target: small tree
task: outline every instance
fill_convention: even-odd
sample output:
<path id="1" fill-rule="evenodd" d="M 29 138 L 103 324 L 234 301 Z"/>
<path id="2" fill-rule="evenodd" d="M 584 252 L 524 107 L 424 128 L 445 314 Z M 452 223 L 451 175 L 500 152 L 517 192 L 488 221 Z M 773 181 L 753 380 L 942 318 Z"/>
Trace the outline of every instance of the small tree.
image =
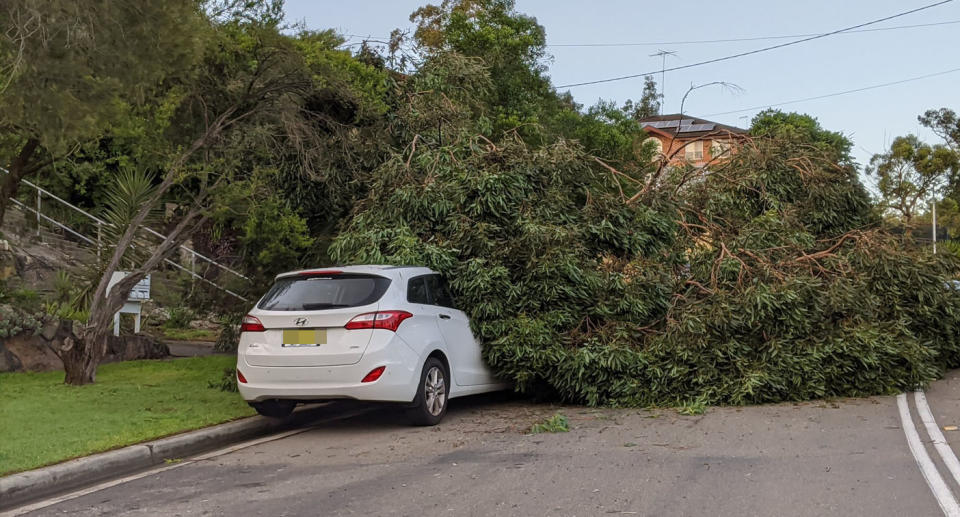
<path id="1" fill-rule="evenodd" d="M 303 143 L 311 117 L 304 101 L 313 86 L 312 79 L 291 38 L 280 34 L 276 19 L 244 21 L 211 21 L 215 33 L 203 62 L 189 79 L 171 89 L 182 94 L 172 97 L 180 101 L 174 107 L 169 106 L 170 96 L 164 97 L 157 110 L 162 113 L 174 112 L 167 117 L 157 117 L 158 122 L 171 124 L 165 133 L 169 141 L 168 158 L 155 186 L 141 190 L 143 198 L 136 210 L 130 213 L 125 227 L 118 228 L 114 250 L 104 263 L 90 298 L 89 319 L 75 331 L 76 338 L 68 341 L 60 352 L 66 373 L 65 383 L 79 385 L 94 382 L 97 366 L 106 353 L 106 343 L 114 315 L 122 306 L 130 289 L 175 252 L 197 227 L 207 221 L 213 212 L 219 191 L 245 169 L 243 133 L 271 125 L 270 138 L 294 132 Z M 145 249 L 137 240 L 140 227 L 174 189 L 181 191 L 180 202 L 183 210 L 176 224 L 159 245 Z M 114 272 L 131 265 L 128 274 L 112 288 L 107 288 Z"/>
<path id="2" fill-rule="evenodd" d="M 871 158 L 867 173 L 877 176 L 876 185 L 881 197 L 882 206 L 899 214 L 908 228 L 924 202 L 941 192 L 947 183 L 951 175 L 956 173 L 958 169 L 957 155 L 942 145 L 931 146 L 922 142 L 914 135 L 895 138 L 888 152 L 875 155 Z"/>
<path id="3" fill-rule="evenodd" d="M 624 105 L 623 110 L 635 119 L 640 119 L 655 116 L 659 114 L 662 103 L 662 94 L 658 93 L 657 85 L 653 77 L 648 75 L 644 77 L 644 85 L 640 100 L 635 104 L 629 98 Z"/>

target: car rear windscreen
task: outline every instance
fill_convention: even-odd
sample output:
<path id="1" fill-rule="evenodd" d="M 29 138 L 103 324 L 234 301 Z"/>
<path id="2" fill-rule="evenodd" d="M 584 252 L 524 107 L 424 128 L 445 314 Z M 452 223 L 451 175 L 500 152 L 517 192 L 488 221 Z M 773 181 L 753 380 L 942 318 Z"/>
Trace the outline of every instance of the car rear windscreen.
<path id="1" fill-rule="evenodd" d="M 258 304 L 258 308 L 263 310 L 286 311 L 320 310 L 361 306 L 373 303 L 381 298 L 392 281 L 386 278 L 372 275 L 339 274 L 324 276 L 302 276 L 279 278 Z"/>

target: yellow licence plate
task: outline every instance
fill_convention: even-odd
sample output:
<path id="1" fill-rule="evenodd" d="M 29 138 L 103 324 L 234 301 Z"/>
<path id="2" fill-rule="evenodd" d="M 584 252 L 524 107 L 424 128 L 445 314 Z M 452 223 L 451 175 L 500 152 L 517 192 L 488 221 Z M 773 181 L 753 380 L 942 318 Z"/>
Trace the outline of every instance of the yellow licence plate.
<path id="1" fill-rule="evenodd" d="M 283 346 L 317 346 L 322 344 L 326 344 L 326 329 L 287 329 L 283 331 Z"/>

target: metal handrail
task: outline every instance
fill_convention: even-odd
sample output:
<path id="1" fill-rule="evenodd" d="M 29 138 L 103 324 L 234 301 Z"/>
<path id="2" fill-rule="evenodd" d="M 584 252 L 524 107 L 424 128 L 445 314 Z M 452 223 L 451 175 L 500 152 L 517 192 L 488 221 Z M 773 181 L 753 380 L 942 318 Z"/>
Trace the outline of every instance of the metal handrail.
<path id="1" fill-rule="evenodd" d="M 97 245 L 97 242 L 81 234 L 51 218 L 26 205 L 18 200 L 10 198 L 12 199 L 10 200 L 22 209 L 27 210 L 34 213 L 45 220 L 81 239 L 92 245 Z"/>
<path id="2" fill-rule="evenodd" d="M 110 225 L 112 224 L 102 220 L 82 209 L 66 201 L 52 193 L 27 180 L 22 179 L 21 182 L 50 197 L 56 200 L 70 208 L 84 215 L 100 224 L 106 225 Z M 1 167 L 0 168 L 5 174 L 9 172 L 5 169 Z"/>
<path id="3" fill-rule="evenodd" d="M 184 245 L 180 245 L 180 249 L 184 250 L 190 253 L 194 256 L 203 260 L 235 275 L 246 280 L 251 281 L 248 277 L 242 274 L 199 253 Z M 141 225 L 141 228 L 154 235 L 161 238 L 166 239 L 166 236 L 150 228 Z"/>
<path id="4" fill-rule="evenodd" d="M 46 221 L 88 243 L 97 247 L 97 252 L 99 256 L 101 246 L 99 233 L 96 241 L 80 233 L 16 199 L 9 198 L 17 207 L 35 214 L 39 223 L 41 219 Z M 102 226 L 114 226 L 113 224 L 103 220 L 55 195 L 33 183 L 23 179 L 22 183 L 36 190 L 38 194 L 38 209 L 41 194 L 52 198 L 71 209 L 82 214 L 97 223 L 98 229 Z M 231 290 L 221 286 L 207 279 L 193 271 L 169 259 L 164 259 L 164 262 L 181 270 L 198 279 L 243 301 L 248 302 L 248 299 Z M 198 257 L 207 262 L 250 282 L 248 277 L 195 251 L 187 246 L 182 245 L 178 248 L 187 252 L 194 257 Z M 141 224 L 140 228 L 155 236 L 166 239 L 166 236 Z M 0 167 L 0 172 L 9 173 L 5 168 Z"/>
<path id="5" fill-rule="evenodd" d="M 113 224 L 103 220 L 76 206 L 70 203 L 56 195 L 23 178 L 21 182 L 41 193 L 52 198 L 75 211 L 80 213 L 91 219 L 98 224 L 112 227 Z M 251 281 L 250 278 L 236 271 L 231 268 L 216 261 L 184 245 L 180 245 L 179 249 L 188 252 L 193 256 L 201 259 L 247 281 Z M 140 228 L 155 236 L 164 239 L 168 237 L 157 231 L 143 225 Z M 0 171 L 4 173 L 10 173 L 7 169 L 0 167 Z M 37 210 L 31 210 L 39 216 L 41 215 Z M 76 233 L 71 230 L 67 230 L 74 234 Z"/>

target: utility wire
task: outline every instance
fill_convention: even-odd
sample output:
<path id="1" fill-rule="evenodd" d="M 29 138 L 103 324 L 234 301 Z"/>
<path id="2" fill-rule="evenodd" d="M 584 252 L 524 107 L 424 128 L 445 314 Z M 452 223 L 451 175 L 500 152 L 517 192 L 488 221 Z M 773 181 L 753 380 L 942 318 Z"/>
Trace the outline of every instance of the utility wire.
<path id="1" fill-rule="evenodd" d="M 721 43 L 801 38 L 820 35 L 822 33 L 808 33 L 804 34 L 780 35 L 701 40 L 621 43 L 593 43 L 571 44 L 547 44 L 546 47 L 618 47 L 641 46 L 654 46 Z M 950 20 L 941 22 L 894 26 L 878 28 L 842 31 L 844 34 L 848 34 L 885 31 L 939 26 L 957 24 L 960 20 Z"/>
<path id="2" fill-rule="evenodd" d="M 790 39 L 814 36 L 822 33 L 803 33 L 801 34 L 760 36 L 716 39 L 652 42 L 601 43 L 579 43 L 557 44 L 546 44 L 545 47 L 619 47 L 642 46 L 682 45 L 758 41 L 784 39 Z M 931 27 L 958 24 L 960 20 L 951 20 L 947 21 L 919 24 L 904 25 L 867 29 L 845 31 L 843 34 L 863 33 Z M 377 37 L 370 35 L 348 34 L 341 34 L 346 37 L 379 42 L 390 39 L 387 37 Z"/>
<path id="3" fill-rule="evenodd" d="M 960 72 L 960 68 L 954 68 L 949 70 L 913 77 L 895 81 L 877 84 L 864 87 L 805 98 L 776 103 L 760 105 L 754 107 L 715 113 L 703 115 L 707 117 L 740 113 L 793 104 L 849 94 L 901 84 L 953 73 Z"/>
<path id="4" fill-rule="evenodd" d="M 789 42 L 753 50 L 690 64 L 668 68 L 664 71 L 675 71 L 734 59 L 802 43 L 826 37 L 886 21 L 918 12 L 949 3 L 954 0 L 943 0 L 938 2 L 878 19 L 837 30 Z M 661 72 L 661 69 L 656 71 L 633 74 L 610 78 L 562 85 L 559 85 L 555 88 L 566 88 L 611 82 L 646 76 Z"/>

